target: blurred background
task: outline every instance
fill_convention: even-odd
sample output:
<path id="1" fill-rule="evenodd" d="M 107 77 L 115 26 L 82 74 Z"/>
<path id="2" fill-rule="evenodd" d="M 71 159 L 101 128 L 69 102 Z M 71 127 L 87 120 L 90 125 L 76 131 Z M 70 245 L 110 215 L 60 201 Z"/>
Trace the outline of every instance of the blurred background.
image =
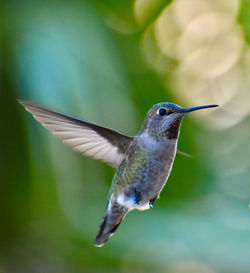
<path id="1" fill-rule="evenodd" d="M 223 273 L 250 272 L 250 144 L 250 0 L 142 0 L 28 1 L 8 0 L 0 4 L 1 53 L 0 62 L 0 131 L 0 273 L 59 273 L 118 272 Z M 87 158 L 65 146 L 32 118 L 17 102 L 17 98 L 35 101 L 47 107 L 110 127 L 129 135 L 136 135 L 148 110 L 156 102 L 170 101 L 186 107 L 208 104 L 219 104 L 221 108 L 194 112 L 184 119 L 179 142 L 178 150 L 191 154 L 192 158 L 177 155 L 170 179 L 153 209 L 143 212 L 133 211 L 126 218 L 113 238 L 101 249 L 93 247 L 93 242 L 103 215 L 108 191 L 115 170 L 100 162 Z"/>

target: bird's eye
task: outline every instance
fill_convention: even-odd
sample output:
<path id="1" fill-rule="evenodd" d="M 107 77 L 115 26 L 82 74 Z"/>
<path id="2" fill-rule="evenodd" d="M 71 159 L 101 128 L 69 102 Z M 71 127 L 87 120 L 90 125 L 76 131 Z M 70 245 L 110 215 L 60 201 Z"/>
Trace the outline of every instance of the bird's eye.
<path id="1" fill-rule="evenodd" d="M 166 109 L 162 108 L 161 108 L 157 110 L 157 114 L 161 116 L 163 116 L 167 114 L 167 113 Z"/>

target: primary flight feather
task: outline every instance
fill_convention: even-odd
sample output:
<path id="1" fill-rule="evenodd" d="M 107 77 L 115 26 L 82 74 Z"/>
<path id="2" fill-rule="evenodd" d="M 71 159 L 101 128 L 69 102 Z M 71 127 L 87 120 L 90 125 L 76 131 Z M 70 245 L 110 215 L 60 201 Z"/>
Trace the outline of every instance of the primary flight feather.
<path id="1" fill-rule="evenodd" d="M 20 101 L 27 111 L 31 113 L 36 120 L 53 133 L 56 137 L 60 139 L 66 144 L 70 146 L 75 150 L 83 153 L 86 155 L 106 162 L 113 167 L 117 168 L 123 159 L 126 150 L 133 138 L 121 134 L 113 130 L 73 117 L 50 110 L 31 102 L 25 101 Z"/>

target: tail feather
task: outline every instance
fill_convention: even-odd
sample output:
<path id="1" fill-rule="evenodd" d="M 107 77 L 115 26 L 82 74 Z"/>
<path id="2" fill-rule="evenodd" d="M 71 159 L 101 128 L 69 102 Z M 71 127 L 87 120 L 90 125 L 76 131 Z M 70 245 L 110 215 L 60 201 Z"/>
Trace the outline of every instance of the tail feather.
<path id="1" fill-rule="evenodd" d="M 113 204 L 112 205 L 112 206 L 105 216 L 97 234 L 95 242 L 95 246 L 100 247 L 102 247 L 105 243 L 115 232 L 121 223 L 126 214 L 127 214 L 128 210 L 127 208 L 117 203 Z"/>

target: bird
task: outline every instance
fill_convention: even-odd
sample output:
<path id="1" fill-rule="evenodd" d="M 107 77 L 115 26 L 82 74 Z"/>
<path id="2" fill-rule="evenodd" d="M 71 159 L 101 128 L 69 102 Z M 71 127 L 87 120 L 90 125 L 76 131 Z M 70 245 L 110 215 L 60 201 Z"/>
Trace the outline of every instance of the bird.
<path id="1" fill-rule="evenodd" d="M 209 105 L 187 108 L 183 108 L 176 104 L 168 102 L 157 103 L 148 111 L 138 134 L 133 137 L 125 135 L 117 131 L 68 115 L 63 114 L 46 108 L 34 102 L 19 100 L 25 109 L 32 114 L 34 118 L 66 144 L 70 146 L 75 150 L 93 158 L 101 160 L 107 163 L 116 169 L 108 195 L 105 213 L 97 234 L 94 245 L 101 248 L 115 232 L 124 218 L 130 211 L 135 209 L 143 211 L 152 207 L 155 201 L 159 198 L 160 194 L 168 179 L 173 165 L 176 154 L 180 128 L 183 118 L 186 114 L 194 111 L 209 108 L 218 107 L 218 105 Z"/>

